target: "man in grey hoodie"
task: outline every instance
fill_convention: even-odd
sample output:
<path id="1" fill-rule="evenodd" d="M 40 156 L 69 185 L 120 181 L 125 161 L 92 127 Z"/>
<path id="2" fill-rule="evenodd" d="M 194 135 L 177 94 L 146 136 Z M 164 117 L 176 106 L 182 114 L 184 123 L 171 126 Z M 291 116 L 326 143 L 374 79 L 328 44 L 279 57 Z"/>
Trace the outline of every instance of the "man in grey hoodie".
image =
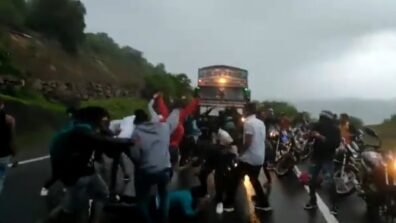
<path id="1" fill-rule="evenodd" d="M 149 211 L 149 206 L 150 194 L 152 187 L 157 186 L 160 200 L 159 215 L 161 221 L 166 222 L 168 216 L 166 212 L 167 208 L 166 199 L 167 201 L 167 186 L 171 178 L 172 173 L 169 150 L 170 137 L 178 123 L 178 117 L 175 115 L 170 115 L 166 122 L 161 122 L 155 118 L 150 121 L 146 112 L 140 109 L 135 111 L 135 129 L 132 138 L 135 143 L 135 148 L 134 152 L 136 157 L 137 163 L 135 181 L 136 194 L 139 206 L 146 221 L 150 223 L 152 222 Z"/>

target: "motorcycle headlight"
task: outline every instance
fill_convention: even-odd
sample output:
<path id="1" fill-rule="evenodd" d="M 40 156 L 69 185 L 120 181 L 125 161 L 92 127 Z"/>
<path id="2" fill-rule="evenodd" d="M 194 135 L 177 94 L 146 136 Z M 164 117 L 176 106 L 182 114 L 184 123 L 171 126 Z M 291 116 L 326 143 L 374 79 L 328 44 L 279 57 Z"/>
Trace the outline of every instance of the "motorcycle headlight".
<path id="1" fill-rule="evenodd" d="M 279 134 L 275 131 L 271 131 L 273 132 L 270 132 L 270 137 L 273 138 L 277 137 L 278 135 Z"/>

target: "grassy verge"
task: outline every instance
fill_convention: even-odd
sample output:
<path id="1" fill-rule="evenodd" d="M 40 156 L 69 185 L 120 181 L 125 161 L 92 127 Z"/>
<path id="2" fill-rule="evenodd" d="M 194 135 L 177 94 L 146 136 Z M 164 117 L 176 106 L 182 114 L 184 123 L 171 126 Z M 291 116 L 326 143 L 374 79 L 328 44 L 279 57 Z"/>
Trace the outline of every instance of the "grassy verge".
<path id="1" fill-rule="evenodd" d="M 382 125 L 373 126 L 373 127 L 377 132 L 381 138 L 383 142 L 383 148 L 396 150 L 396 123 L 388 122 L 390 123 L 380 124 Z"/>
<path id="2" fill-rule="evenodd" d="M 112 119 L 118 119 L 133 114 L 134 110 L 140 108 L 145 109 L 147 106 L 147 102 L 144 100 L 136 98 L 111 98 L 113 99 L 108 99 L 92 100 L 85 102 L 82 103 L 83 106 L 100 106 L 105 108 L 110 112 Z"/>
<path id="3" fill-rule="evenodd" d="M 112 118 L 121 118 L 133 114 L 134 110 L 139 108 L 146 109 L 147 103 L 146 101 L 141 99 L 135 98 L 113 98 L 111 99 L 101 99 L 85 101 L 82 104 L 83 107 L 88 106 L 100 106 L 106 108 L 110 113 Z M 55 112 L 65 112 L 65 106 L 59 103 L 51 102 L 47 100 L 42 96 L 37 94 L 25 94 L 18 96 L 12 96 L 8 95 L 0 94 L 0 98 L 7 101 L 13 101 L 21 103 L 26 105 L 37 106 L 42 108 L 48 110 Z"/>
<path id="4" fill-rule="evenodd" d="M 16 118 L 17 124 L 16 126 L 17 130 L 17 147 L 22 157 L 29 157 L 29 154 L 33 154 L 46 152 L 48 148 L 48 144 L 54 133 L 56 131 L 63 126 L 66 120 L 65 111 L 65 106 L 59 103 L 47 101 L 44 97 L 35 94 L 25 95 L 12 95 L 14 96 L 0 94 L 0 99 L 6 101 L 6 109 Z M 106 108 L 110 113 L 113 119 L 118 119 L 133 114 L 133 111 L 138 108 L 146 108 L 147 104 L 146 101 L 136 98 L 115 98 L 111 99 L 90 100 L 82 103 L 82 106 L 100 106 Z"/>
<path id="5" fill-rule="evenodd" d="M 24 104 L 28 106 L 37 106 L 42 108 L 45 109 L 56 112 L 63 112 L 65 111 L 65 107 L 61 104 L 47 101 L 44 97 L 40 95 L 34 94 L 27 96 L 12 96 L 8 95 L 0 94 L 0 98 L 6 101 L 11 101 L 18 102 Z"/>

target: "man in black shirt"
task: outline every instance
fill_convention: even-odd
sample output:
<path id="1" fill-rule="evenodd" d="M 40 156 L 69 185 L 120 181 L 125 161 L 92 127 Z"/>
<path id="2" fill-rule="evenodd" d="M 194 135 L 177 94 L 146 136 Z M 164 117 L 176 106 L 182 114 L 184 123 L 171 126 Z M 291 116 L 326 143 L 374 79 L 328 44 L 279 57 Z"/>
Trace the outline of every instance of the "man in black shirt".
<path id="1" fill-rule="evenodd" d="M 334 167 L 333 159 L 335 154 L 336 148 L 338 148 L 341 142 L 341 136 L 340 131 L 338 127 L 334 121 L 334 115 L 328 111 L 324 111 L 320 114 L 320 118 L 319 122 L 314 124 L 312 130 L 311 135 L 315 140 L 313 148 L 313 153 L 311 159 L 310 172 L 311 178 L 309 183 L 310 193 L 310 201 L 306 204 L 305 209 L 310 210 L 317 208 L 316 199 L 316 191 L 318 175 L 322 172 L 326 181 L 327 181 L 329 185 L 330 199 L 332 204 L 331 211 L 332 215 L 337 215 L 336 198 L 336 194 L 335 187 L 333 179 Z"/>

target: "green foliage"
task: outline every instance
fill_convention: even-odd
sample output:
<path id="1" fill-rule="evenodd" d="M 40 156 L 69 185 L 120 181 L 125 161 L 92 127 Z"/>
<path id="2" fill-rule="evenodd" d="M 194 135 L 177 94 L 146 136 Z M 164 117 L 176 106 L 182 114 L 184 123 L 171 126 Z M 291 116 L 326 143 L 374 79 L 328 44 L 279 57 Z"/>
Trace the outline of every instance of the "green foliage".
<path id="1" fill-rule="evenodd" d="M 384 120 L 384 124 L 388 123 L 392 123 L 396 124 L 396 114 L 392 115 L 389 119 Z"/>
<path id="2" fill-rule="evenodd" d="M 10 53 L 6 50 L 2 49 L 0 44 L 0 75 L 2 74 L 13 75 L 17 76 L 21 74 L 21 72 L 13 65 L 10 57 Z"/>
<path id="3" fill-rule="evenodd" d="M 0 24 L 6 25 L 11 27 L 15 29 L 22 29 L 24 25 L 26 14 L 26 2 L 23 0 L 0 0 Z"/>
<path id="4" fill-rule="evenodd" d="M 276 116 L 278 116 L 282 114 L 283 113 L 285 113 L 288 117 L 293 118 L 297 117 L 298 115 L 299 114 L 297 108 L 292 105 L 286 102 L 272 101 L 265 101 L 261 103 L 260 104 L 260 109 L 265 109 L 272 108 L 274 111 Z"/>
<path id="5" fill-rule="evenodd" d="M 43 33 L 50 37 L 57 39 L 67 51 L 74 53 L 77 51 L 79 44 L 83 41 L 84 37 L 85 22 L 84 19 L 86 12 L 84 5 L 79 1 L 75 0 L 32 0 L 30 4 L 30 9 L 28 19 L 28 23 L 31 28 L 35 30 Z"/>
<path id="6" fill-rule="evenodd" d="M 86 47 L 96 53 L 100 54 L 113 55 L 111 56 L 119 55 L 120 51 L 120 48 L 118 44 L 114 42 L 114 40 L 110 37 L 109 37 L 107 33 L 95 33 L 97 34 L 92 33 L 88 33 L 85 37 L 85 41 L 84 42 Z"/>
<path id="7" fill-rule="evenodd" d="M 40 107 L 49 110 L 56 112 L 64 112 L 65 108 L 64 106 L 58 103 L 51 102 L 47 100 L 40 94 L 39 93 L 28 90 L 20 90 L 22 91 L 15 92 L 14 95 L 8 95 L 0 94 L 0 98 L 6 100 L 10 101 L 14 101 L 25 104 L 26 105 L 31 105 Z"/>

